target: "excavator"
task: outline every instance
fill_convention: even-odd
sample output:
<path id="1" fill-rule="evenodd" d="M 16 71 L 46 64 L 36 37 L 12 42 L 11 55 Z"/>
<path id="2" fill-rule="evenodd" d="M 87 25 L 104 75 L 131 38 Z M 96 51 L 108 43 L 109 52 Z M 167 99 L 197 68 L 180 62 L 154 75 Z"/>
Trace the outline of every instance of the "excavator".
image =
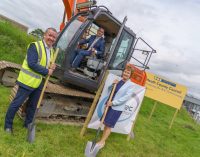
<path id="1" fill-rule="evenodd" d="M 83 123 L 88 113 L 96 92 L 100 86 L 107 71 L 120 76 L 128 63 L 135 69 L 131 77 L 132 81 L 143 86 L 144 86 L 146 79 L 146 75 L 145 70 L 149 68 L 148 64 L 153 53 L 157 52 L 141 38 L 137 38 L 135 33 L 130 28 L 126 26 L 127 17 L 121 22 L 113 16 L 109 9 L 104 6 L 97 6 L 96 1 L 80 0 L 63 0 L 63 2 L 65 9 L 63 20 L 60 26 L 61 30 L 54 46 L 55 48 L 59 48 L 59 53 L 56 61 L 57 67 L 53 74 L 52 78 L 48 84 L 45 93 L 37 118 L 46 121 L 68 123 Z M 84 58 L 76 72 L 73 71 L 70 63 L 70 59 L 76 49 L 79 48 L 79 42 L 82 38 L 86 38 L 97 33 L 98 28 L 103 28 L 105 32 L 104 36 L 105 42 L 105 51 L 102 58 L 97 58 L 88 56 Z M 17 76 L 16 72 L 20 70 L 20 65 L 4 61 L 0 61 L 0 81 L 4 84 L 10 85 L 14 83 Z M 18 113 L 22 119 L 25 113 L 26 101 L 23 106 L 19 109 Z M 15 85 L 11 93 L 10 99 L 12 100 L 15 95 L 18 87 Z M 139 44 L 143 48 L 137 48 Z M 12 80 L 9 83 L 8 80 Z"/>

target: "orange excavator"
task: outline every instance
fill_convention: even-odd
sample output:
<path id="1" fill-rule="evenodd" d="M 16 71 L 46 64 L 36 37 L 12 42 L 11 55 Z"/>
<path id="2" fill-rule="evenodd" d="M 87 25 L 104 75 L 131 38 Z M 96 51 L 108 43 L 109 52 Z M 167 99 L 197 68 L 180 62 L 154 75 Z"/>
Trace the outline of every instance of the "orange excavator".
<path id="1" fill-rule="evenodd" d="M 137 38 L 135 33 L 130 28 L 126 26 L 127 17 L 124 18 L 123 22 L 119 21 L 105 6 L 97 6 L 96 1 L 80 0 L 63 0 L 65 10 L 62 23 L 61 24 L 61 30 L 55 44 L 55 48 L 59 48 L 59 53 L 56 61 L 57 67 L 53 74 L 54 79 L 50 81 L 46 90 L 37 118 L 49 121 L 69 122 L 75 123 L 84 121 L 87 115 L 96 93 L 103 81 L 103 79 L 107 71 L 117 75 L 121 75 L 123 70 L 126 68 L 127 63 L 131 63 L 131 66 L 135 69 L 133 74 L 131 80 L 136 83 L 144 86 L 146 79 L 145 69 L 147 69 L 152 54 L 157 52 L 141 38 Z M 100 58 L 91 57 L 85 58 L 75 73 L 72 69 L 70 59 L 73 55 L 74 51 L 79 47 L 79 42 L 87 31 L 88 32 L 86 37 L 92 35 L 96 34 L 99 27 L 104 29 L 105 50 L 103 56 Z M 14 73 L 20 69 L 20 65 L 3 61 L 0 61 L 0 80 L 4 85 L 9 80 L 13 81 L 17 75 Z M 23 117 L 24 113 L 24 108 L 22 107 L 19 111 L 19 115 Z M 11 100 L 16 93 L 16 85 L 13 89 L 11 98 Z M 138 47 L 142 44 L 142 48 Z M 26 106 L 26 101 L 23 105 Z"/>

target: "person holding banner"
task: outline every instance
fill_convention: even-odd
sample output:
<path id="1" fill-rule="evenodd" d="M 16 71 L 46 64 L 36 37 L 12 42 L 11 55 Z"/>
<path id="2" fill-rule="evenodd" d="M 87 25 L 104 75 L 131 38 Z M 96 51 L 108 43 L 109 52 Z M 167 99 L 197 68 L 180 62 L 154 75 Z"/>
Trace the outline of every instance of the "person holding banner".
<path id="1" fill-rule="evenodd" d="M 126 69 L 123 71 L 122 78 L 120 81 L 116 80 L 115 79 L 113 83 L 117 83 L 116 89 L 115 89 L 113 97 L 111 101 L 106 101 L 108 102 L 104 105 L 110 106 L 106 115 L 104 122 L 104 127 L 103 134 L 100 140 L 96 145 L 98 145 L 99 148 L 103 148 L 105 144 L 105 142 L 109 136 L 111 132 L 111 129 L 114 128 L 123 110 L 124 110 L 125 104 L 131 97 L 134 91 L 133 88 L 134 88 L 134 84 L 130 79 L 131 76 L 134 71 L 133 71 L 132 67 L 127 64 Z"/>

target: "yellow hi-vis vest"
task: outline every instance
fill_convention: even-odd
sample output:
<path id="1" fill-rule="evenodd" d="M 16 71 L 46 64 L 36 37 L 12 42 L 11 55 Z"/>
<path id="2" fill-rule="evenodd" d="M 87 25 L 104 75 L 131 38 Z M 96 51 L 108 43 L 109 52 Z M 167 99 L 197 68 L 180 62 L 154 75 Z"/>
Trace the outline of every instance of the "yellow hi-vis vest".
<path id="1" fill-rule="evenodd" d="M 17 81 L 22 83 L 30 87 L 34 88 L 38 88 L 42 80 L 42 75 L 34 71 L 28 66 L 27 57 L 27 55 L 23 62 L 22 67 L 19 74 Z M 42 41 L 33 42 L 33 44 L 35 44 L 37 50 L 38 56 L 38 64 L 46 68 L 47 64 L 47 59 L 45 46 L 43 42 L 44 41 Z M 51 49 L 50 54 L 50 62 L 52 61 L 53 57 L 53 49 Z M 28 47 L 29 48 L 30 44 Z"/>

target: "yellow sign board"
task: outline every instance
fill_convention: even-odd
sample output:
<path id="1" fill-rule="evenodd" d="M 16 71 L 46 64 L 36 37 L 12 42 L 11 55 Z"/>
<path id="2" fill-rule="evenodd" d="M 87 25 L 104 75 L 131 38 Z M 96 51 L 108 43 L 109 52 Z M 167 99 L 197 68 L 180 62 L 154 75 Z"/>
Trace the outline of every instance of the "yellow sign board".
<path id="1" fill-rule="evenodd" d="M 161 102 L 175 108 L 180 109 L 181 107 L 187 91 L 187 88 L 184 86 L 170 81 L 166 79 L 148 72 L 146 72 L 147 74 L 147 80 L 145 85 L 147 89 L 146 90 L 146 94 L 144 95 L 153 99 Z"/>

